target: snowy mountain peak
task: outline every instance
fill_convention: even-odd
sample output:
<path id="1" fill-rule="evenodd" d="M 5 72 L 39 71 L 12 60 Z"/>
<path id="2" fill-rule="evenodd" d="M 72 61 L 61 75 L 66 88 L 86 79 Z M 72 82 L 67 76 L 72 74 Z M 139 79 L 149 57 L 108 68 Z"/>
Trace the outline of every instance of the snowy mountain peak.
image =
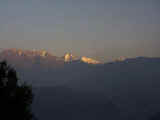
<path id="1" fill-rule="evenodd" d="M 98 61 L 91 58 L 85 57 L 85 56 L 81 58 L 81 62 L 82 61 L 89 64 L 98 64 L 102 63 Z"/>
<path id="2" fill-rule="evenodd" d="M 67 62 L 71 62 L 77 60 L 78 60 L 78 58 L 74 56 L 70 53 L 66 53 L 64 57 L 64 61 Z"/>
<path id="3" fill-rule="evenodd" d="M 84 57 L 79 57 L 79 58 L 70 53 L 66 53 L 64 57 L 64 61 L 66 62 L 70 62 L 74 61 L 79 60 L 85 63 L 90 64 L 99 64 L 102 63 L 98 61 L 88 57 L 82 56 Z"/>

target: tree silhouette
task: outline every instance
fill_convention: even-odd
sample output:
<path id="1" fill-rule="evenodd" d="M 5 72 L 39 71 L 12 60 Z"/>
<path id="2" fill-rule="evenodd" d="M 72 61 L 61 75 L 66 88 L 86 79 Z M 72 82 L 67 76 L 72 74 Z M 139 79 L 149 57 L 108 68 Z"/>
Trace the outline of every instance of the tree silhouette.
<path id="1" fill-rule="evenodd" d="M 5 120 L 32 120 L 34 117 L 31 111 L 31 106 L 33 98 L 32 89 L 33 88 L 25 83 L 20 83 L 20 81 L 17 76 L 15 69 L 14 69 L 8 65 L 7 66 L 7 62 L 3 61 L 4 62 L 0 62 L 0 119 Z"/>

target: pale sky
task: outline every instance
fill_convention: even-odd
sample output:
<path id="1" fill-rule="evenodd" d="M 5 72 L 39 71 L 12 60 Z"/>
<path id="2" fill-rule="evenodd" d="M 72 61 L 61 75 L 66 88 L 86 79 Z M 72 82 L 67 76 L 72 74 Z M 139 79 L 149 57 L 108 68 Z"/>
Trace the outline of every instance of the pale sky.
<path id="1" fill-rule="evenodd" d="M 120 56 L 132 57 L 139 56 L 143 56 L 160 57 L 160 0 L 0 0 L 0 48 L 15 48 L 34 49 L 32 48 L 41 49 L 45 49 L 51 51 L 54 55 L 61 56 L 67 52 L 71 52 L 78 56 L 86 56 L 95 58 L 102 61 L 108 61 L 116 58 Z"/>

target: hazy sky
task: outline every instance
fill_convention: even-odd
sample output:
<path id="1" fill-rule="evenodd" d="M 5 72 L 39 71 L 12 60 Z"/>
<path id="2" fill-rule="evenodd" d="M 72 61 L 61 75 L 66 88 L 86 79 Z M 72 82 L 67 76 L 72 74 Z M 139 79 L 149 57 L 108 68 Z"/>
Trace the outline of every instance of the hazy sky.
<path id="1" fill-rule="evenodd" d="M 160 0 L 0 0 L 0 48 L 19 48 L 30 49 L 34 48 L 39 49 L 45 49 L 50 51 L 54 54 L 58 56 L 62 55 L 66 52 L 71 52 L 79 56 L 85 55 L 91 57 L 96 58 L 103 61 L 107 61 L 120 56 L 126 56 L 130 57 L 141 56 L 160 56 Z"/>

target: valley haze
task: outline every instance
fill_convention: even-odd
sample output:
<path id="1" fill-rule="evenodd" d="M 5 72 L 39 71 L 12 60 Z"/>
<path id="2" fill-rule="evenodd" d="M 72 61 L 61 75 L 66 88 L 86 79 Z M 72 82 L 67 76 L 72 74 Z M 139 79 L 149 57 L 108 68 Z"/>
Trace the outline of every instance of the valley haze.
<path id="1" fill-rule="evenodd" d="M 121 57 L 111 62 L 106 63 L 102 63 L 98 61 L 91 58 L 85 57 L 79 57 L 75 56 L 70 53 L 66 53 L 64 56 L 60 57 L 53 55 L 47 51 L 43 50 L 32 50 L 10 49 L 5 49 L 0 52 L 0 60 L 7 60 L 8 63 L 16 69 L 20 78 L 33 86 L 35 95 L 35 100 L 33 106 L 33 110 L 37 116 L 39 120 L 45 120 L 47 115 L 49 120 L 56 119 L 63 120 L 64 118 L 76 120 L 86 120 L 90 119 L 95 120 L 107 120 L 105 119 L 115 120 L 119 119 L 128 120 L 134 118 L 137 120 L 145 120 L 152 115 L 160 110 L 160 96 L 159 98 L 160 90 L 160 57 L 145 57 L 127 58 Z M 63 116 L 59 115 L 63 113 Z"/>

